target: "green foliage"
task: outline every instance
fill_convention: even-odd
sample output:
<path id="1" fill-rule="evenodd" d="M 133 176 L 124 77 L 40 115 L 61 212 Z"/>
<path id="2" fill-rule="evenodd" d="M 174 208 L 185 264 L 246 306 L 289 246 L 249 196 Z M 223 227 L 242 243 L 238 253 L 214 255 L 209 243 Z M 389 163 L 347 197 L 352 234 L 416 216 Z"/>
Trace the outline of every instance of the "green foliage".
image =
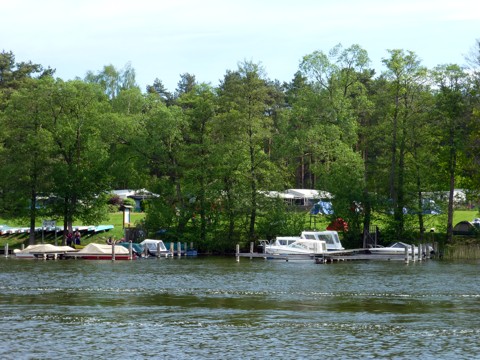
<path id="1" fill-rule="evenodd" d="M 304 212 L 293 211 L 280 200 L 262 196 L 267 191 L 294 188 L 309 188 L 330 192 L 335 213 L 330 220 L 341 217 L 350 224 L 345 240 L 353 245 L 372 224 L 382 224 L 382 234 L 388 239 L 424 236 L 423 230 L 431 226 L 449 232 L 453 223 L 453 200 L 445 206 L 445 215 L 435 217 L 406 213 L 403 209 L 420 210 L 428 192 L 453 190 L 457 185 L 468 189 L 469 201 L 477 203 L 480 180 L 478 165 L 479 103 L 478 48 L 471 58 L 471 69 L 466 71 L 456 65 L 444 65 L 427 72 L 414 52 L 398 49 L 390 50 L 383 62 L 387 71 L 376 78 L 366 51 L 356 44 L 346 48 L 338 45 L 327 52 L 319 50 L 305 56 L 291 82 L 283 85 L 268 79 L 262 65 L 247 61 L 241 62 L 236 70 L 226 72 L 218 87 L 197 83 L 194 74 L 182 73 L 175 94 L 169 93 L 157 78 L 144 95 L 135 84 L 135 71 L 129 64 L 121 71 L 110 64 L 97 73 L 89 72 L 84 81 L 65 81 L 52 79 L 53 71 L 29 62 L 16 63 L 12 53 L 0 52 L 0 213 L 5 217 L 25 218 L 33 227 L 40 217 L 56 218 L 67 226 L 79 221 L 94 222 L 104 220 L 109 206 L 118 206 L 117 202 L 99 195 L 114 189 L 147 189 L 158 195 L 146 201 L 144 226 L 153 237 L 162 229 L 167 240 L 193 241 L 206 251 L 231 250 L 237 244 L 282 235 L 295 235 L 309 225 Z"/>
<path id="2" fill-rule="evenodd" d="M 261 209 L 259 212 L 258 226 L 257 230 L 260 239 L 264 239 L 269 240 L 273 239 L 277 236 L 294 236 L 300 234 L 305 228 L 305 216 L 304 212 L 298 212 L 295 208 L 288 205 L 280 198 L 271 198 L 263 197 L 260 202 Z"/>
<path id="3" fill-rule="evenodd" d="M 136 205 L 135 200 L 134 200 L 130 198 L 127 198 L 123 200 L 123 205 L 127 206 L 131 206 L 134 207 Z"/>

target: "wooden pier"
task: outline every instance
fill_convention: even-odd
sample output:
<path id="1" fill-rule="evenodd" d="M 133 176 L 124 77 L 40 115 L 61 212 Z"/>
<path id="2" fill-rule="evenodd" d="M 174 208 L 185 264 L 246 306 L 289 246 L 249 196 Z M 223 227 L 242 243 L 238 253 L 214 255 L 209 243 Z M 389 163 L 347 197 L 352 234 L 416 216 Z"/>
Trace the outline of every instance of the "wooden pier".
<path id="1" fill-rule="evenodd" d="M 266 260 L 283 260 L 287 261 L 292 260 L 314 260 L 316 255 L 312 254 L 274 254 L 260 253 L 254 252 L 252 253 L 236 253 L 237 260 L 238 262 L 240 257 L 244 257 L 252 259 L 255 258 L 262 258 Z"/>
<path id="2" fill-rule="evenodd" d="M 363 253 L 354 253 L 347 255 L 337 255 L 323 254 L 325 255 L 315 257 L 315 262 L 320 264 L 323 263 L 329 263 L 345 261 L 401 261 L 405 261 L 405 255 L 383 255 Z"/>

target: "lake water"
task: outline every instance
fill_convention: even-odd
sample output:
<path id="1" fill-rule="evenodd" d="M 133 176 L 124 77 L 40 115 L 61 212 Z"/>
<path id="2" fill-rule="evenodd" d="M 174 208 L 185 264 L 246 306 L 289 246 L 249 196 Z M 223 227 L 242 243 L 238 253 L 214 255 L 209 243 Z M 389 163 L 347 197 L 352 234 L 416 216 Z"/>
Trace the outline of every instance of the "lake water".
<path id="1" fill-rule="evenodd" d="M 57 359 L 61 358 L 110 359 L 275 359 L 339 359 L 469 359 L 480 358 L 480 262 L 466 263 L 438 261 L 405 264 L 401 261 L 383 262 L 346 262 L 320 265 L 311 261 L 291 262 L 242 258 L 238 264 L 233 257 L 204 257 L 181 259 L 159 259 L 124 261 L 61 260 L 57 261 L 25 260 L 1 257 L 0 262 L 0 359 Z"/>

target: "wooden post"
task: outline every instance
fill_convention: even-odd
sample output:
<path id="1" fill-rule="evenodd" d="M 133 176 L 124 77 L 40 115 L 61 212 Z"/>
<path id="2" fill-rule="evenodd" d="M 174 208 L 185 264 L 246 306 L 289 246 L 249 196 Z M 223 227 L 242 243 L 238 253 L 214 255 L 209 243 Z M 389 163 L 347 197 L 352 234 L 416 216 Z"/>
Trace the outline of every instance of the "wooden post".
<path id="1" fill-rule="evenodd" d="M 8 253 L 9 249 L 7 248 L 9 248 L 8 243 L 6 243 L 4 248 L 5 250 L 4 249 L 5 255 L 5 257 L 8 257 Z"/>
<path id="2" fill-rule="evenodd" d="M 156 256 L 158 259 L 161 255 L 160 250 L 160 242 L 157 243 L 157 248 Z"/>
<path id="3" fill-rule="evenodd" d="M 177 242 L 177 256 L 180 257 L 181 257 L 181 242 Z"/>
<path id="4" fill-rule="evenodd" d="M 239 248 L 239 244 L 237 244 L 236 247 L 236 261 L 238 262 L 240 261 L 240 257 L 239 255 L 240 251 Z"/>
<path id="5" fill-rule="evenodd" d="M 133 247 L 131 239 L 129 242 L 129 259 L 132 260 L 133 260 Z"/>
<path id="6" fill-rule="evenodd" d="M 416 259 L 415 257 L 415 253 L 413 245 L 411 247 L 411 255 L 410 253 L 411 259 L 414 263 Z"/>
<path id="7" fill-rule="evenodd" d="M 409 261 L 408 246 L 407 248 L 406 246 L 405 251 L 405 263 L 408 264 L 409 262 Z"/>
<path id="8" fill-rule="evenodd" d="M 170 251 L 172 258 L 174 255 L 174 245 L 173 240 L 170 244 Z"/>
<path id="9" fill-rule="evenodd" d="M 111 244 L 112 248 L 112 261 L 115 261 L 115 243 L 116 242 L 112 241 L 112 246 Z"/>
<path id="10" fill-rule="evenodd" d="M 143 255 L 144 257 L 148 257 L 148 254 L 149 252 L 147 244 L 145 244 L 145 246 L 143 250 Z"/>
<path id="11" fill-rule="evenodd" d="M 254 244 L 254 242 L 250 242 L 250 254 L 253 254 Z M 250 258 L 251 259 L 252 259 L 251 255 Z"/>

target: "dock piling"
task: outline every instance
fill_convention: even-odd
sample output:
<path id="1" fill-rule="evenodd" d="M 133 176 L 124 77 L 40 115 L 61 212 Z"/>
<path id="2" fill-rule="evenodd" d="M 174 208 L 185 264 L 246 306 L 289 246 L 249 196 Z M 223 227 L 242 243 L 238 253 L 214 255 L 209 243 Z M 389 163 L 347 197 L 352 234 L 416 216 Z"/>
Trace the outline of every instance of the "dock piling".
<path id="1" fill-rule="evenodd" d="M 112 246 L 111 244 L 112 248 L 112 259 L 110 260 L 115 261 L 115 243 L 116 242 L 112 241 Z"/>

